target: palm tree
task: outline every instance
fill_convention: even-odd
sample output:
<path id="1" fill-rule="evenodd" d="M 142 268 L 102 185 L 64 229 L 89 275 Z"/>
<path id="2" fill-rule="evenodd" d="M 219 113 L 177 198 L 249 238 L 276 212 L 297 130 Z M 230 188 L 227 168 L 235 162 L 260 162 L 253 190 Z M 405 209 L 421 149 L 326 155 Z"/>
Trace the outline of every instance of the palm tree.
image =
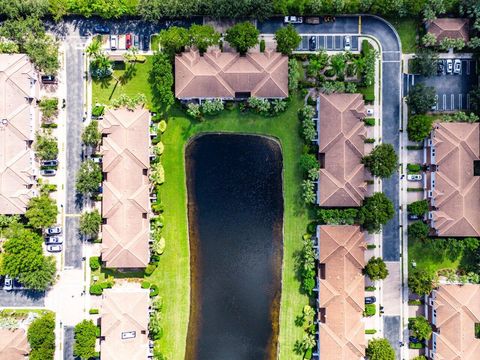
<path id="1" fill-rule="evenodd" d="M 302 345 L 304 350 L 306 351 L 314 348 L 316 344 L 316 340 L 314 335 L 310 334 L 305 334 L 302 340 Z"/>
<path id="2" fill-rule="evenodd" d="M 93 58 L 95 58 L 100 55 L 101 51 L 101 43 L 98 39 L 94 39 L 86 49 L 86 51 L 87 55 Z"/>
<path id="3" fill-rule="evenodd" d="M 345 57 L 343 54 L 339 53 L 340 54 L 333 55 L 331 58 L 331 66 L 337 76 L 342 77 L 344 76 L 346 66 L 346 62 Z"/>

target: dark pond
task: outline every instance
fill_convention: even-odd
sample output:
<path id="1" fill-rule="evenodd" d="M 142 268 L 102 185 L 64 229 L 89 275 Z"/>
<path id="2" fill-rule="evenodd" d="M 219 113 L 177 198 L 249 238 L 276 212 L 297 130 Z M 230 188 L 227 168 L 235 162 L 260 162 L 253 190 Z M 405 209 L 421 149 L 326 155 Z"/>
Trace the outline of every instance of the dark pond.
<path id="1" fill-rule="evenodd" d="M 191 305 L 186 354 L 186 360 L 247 360 L 276 359 L 281 285 L 283 211 L 282 182 L 282 154 L 278 143 L 265 137 L 241 135 L 209 134 L 193 139 L 186 149 L 186 158 L 189 207 L 189 227 L 191 258 Z"/>

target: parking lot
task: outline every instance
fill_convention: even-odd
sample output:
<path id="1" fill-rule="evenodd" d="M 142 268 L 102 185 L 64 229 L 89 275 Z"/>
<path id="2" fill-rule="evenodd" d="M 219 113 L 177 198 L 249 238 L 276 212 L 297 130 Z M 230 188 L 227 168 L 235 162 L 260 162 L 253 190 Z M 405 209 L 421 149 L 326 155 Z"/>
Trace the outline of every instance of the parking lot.
<path id="1" fill-rule="evenodd" d="M 297 51 L 315 51 L 319 50 L 336 51 L 341 51 L 345 50 L 345 35 L 328 35 L 306 34 L 301 34 L 302 40 L 300 45 L 297 49 Z M 350 51 L 359 51 L 358 36 L 350 36 Z M 310 49 L 310 42 L 313 42 L 312 37 L 315 39 L 315 47 Z"/>
<path id="2" fill-rule="evenodd" d="M 477 73 L 474 60 L 468 59 L 461 59 L 461 66 L 459 74 L 446 74 L 446 59 L 441 59 L 444 63 L 444 68 L 443 73 L 430 77 L 426 77 L 418 75 L 407 75 L 405 80 L 407 94 L 410 87 L 417 83 L 422 83 L 427 86 L 431 86 L 435 88 L 437 92 L 437 102 L 435 107 L 432 111 L 470 110 L 469 92 L 478 82 Z"/>

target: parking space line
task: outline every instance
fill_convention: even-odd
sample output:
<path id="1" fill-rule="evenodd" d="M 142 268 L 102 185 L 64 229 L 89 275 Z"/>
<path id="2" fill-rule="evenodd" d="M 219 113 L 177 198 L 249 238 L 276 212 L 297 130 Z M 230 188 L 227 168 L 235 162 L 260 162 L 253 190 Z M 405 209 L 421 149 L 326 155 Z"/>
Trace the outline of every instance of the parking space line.
<path id="1" fill-rule="evenodd" d="M 446 108 L 446 94 L 443 94 L 443 105 L 442 110 L 445 110 Z"/>
<path id="2" fill-rule="evenodd" d="M 454 94 L 451 94 L 451 110 L 454 110 L 454 101 L 455 97 Z"/>
<path id="3" fill-rule="evenodd" d="M 460 92 L 459 97 L 459 109 L 462 109 L 463 108 L 463 104 L 462 99 L 463 101 L 462 96 L 462 95 Z"/>

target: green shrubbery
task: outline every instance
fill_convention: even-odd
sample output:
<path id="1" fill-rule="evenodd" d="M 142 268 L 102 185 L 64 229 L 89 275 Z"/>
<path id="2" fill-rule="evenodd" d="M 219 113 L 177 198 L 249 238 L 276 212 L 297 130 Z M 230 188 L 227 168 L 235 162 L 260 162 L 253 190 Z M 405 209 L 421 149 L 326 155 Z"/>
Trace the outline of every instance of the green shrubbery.
<path id="1" fill-rule="evenodd" d="M 368 126 L 374 126 L 375 124 L 375 118 L 365 118 L 364 121 L 365 125 Z"/>
<path id="2" fill-rule="evenodd" d="M 334 225 L 352 225 L 356 222 L 358 215 L 358 209 L 352 208 L 348 208 L 344 209 L 317 209 L 317 216 L 321 224 Z"/>
<path id="3" fill-rule="evenodd" d="M 52 313 L 46 313 L 32 322 L 28 328 L 27 337 L 31 350 L 29 355 L 29 359 L 34 360 L 53 360 L 55 351 L 55 315 Z"/>
<path id="4" fill-rule="evenodd" d="M 416 201 L 412 203 L 407 205 L 407 211 L 412 214 L 420 216 L 422 216 L 428 212 L 429 208 L 429 204 L 427 200 L 419 200 L 421 201 Z"/>
<path id="5" fill-rule="evenodd" d="M 157 267 L 157 264 L 148 264 L 146 268 L 144 274 L 145 272 L 145 276 L 149 276 L 154 272 Z"/>
<path id="6" fill-rule="evenodd" d="M 98 270 L 101 266 L 100 258 L 97 256 L 93 256 L 95 257 L 90 257 L 89 261 L 89 265 L 92 271 L 94 271 Z"/>
<path id="7" fill-rule="evenodd" d="M 364 316 L 368 317 L 373 316 L 376 314 L 376 305 L 374 304 L 366 304 L 365 307 Z"/>

